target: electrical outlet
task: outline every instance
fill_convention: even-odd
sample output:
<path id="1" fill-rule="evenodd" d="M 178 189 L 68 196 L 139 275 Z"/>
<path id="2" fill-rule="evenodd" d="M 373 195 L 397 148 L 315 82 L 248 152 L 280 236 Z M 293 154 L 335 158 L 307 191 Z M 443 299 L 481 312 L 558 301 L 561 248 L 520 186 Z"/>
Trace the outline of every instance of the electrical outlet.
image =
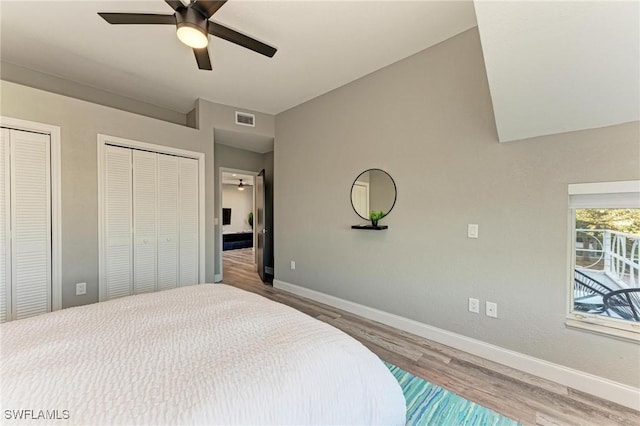
<path id="1" fill-rule="evenodd" d="M 81 282 L 83 283 L 77 283 L 76 286 L 76 295 L 85 295 L 86 293 L 86 282 Z"/>
<path id="2" fill-rule="evenodd" d="M 496 303 L 487 301 L 486 304 L 486 315 L 490 317 L 497 318 L 498 318 L 497 305 Z"/>
<path id="3" fill-rule="evenodd" d="M 290 264 L 290 268 L 291 270 L 295 270 L 296 268 L 296 264 L 294 260 L 291 260 Z"/>
<path id="4" fill-rule="evenodd" d="M 468 303 L 468 310 L 471 312 L 475 313 L 479 313 L 479 300 L 474 298 L 469 298 Z"/>

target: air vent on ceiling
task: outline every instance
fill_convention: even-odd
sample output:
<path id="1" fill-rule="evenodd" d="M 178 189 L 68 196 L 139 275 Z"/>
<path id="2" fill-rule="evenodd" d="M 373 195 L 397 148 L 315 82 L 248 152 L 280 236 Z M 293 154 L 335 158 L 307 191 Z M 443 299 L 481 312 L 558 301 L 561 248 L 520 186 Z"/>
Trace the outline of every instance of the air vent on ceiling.
<path id="1" fill-rule="evenodd" d="M 247 113 L 236 111 L 236 124 L 241 125 L 253 127 L 255 127 L 255 116 L 256 115 Z"/>

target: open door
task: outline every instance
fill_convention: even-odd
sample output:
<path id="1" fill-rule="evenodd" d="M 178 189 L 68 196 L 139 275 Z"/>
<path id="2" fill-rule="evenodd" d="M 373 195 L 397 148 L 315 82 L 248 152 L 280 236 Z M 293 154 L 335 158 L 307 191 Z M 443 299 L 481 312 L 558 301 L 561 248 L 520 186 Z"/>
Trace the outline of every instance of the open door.
<path id="1" fill-rule="evenodd" d="M 268 231 L 265 227 L 265 196 L 264 177 L 265 171 L 264 169 L 256 176 L 255 183 L 255 218 L 256 246 L 256 257 L 257 271 L 262 281 L 266 282 L 265 264 L 264 260 L 266 235 Z"/>

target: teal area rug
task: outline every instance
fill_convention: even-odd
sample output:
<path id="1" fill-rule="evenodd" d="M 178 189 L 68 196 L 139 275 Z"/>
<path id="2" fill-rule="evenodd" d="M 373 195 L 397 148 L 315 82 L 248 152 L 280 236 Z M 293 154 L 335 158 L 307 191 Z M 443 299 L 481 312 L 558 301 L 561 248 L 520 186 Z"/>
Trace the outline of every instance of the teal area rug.
<path id="1" fill-rule="evenodd" d="M 466 425 L 477 425 L 514 426 L 520 424 L 515 421 L 487 408 L 477 404 L 411 374 L 390 363 L 384 362 L 398 381 L 403 391 L 407 406 L 406 426 L 431 425 Z"/>

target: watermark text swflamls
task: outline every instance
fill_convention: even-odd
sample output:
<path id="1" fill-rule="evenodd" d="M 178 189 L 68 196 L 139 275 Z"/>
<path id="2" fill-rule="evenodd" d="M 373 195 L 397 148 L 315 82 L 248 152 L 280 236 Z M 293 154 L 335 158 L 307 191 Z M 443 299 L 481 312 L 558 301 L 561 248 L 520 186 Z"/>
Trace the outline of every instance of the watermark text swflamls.
<path id="1" fill-rule="evenodd" d="M 7 420 L 67 420 L 70 418 L 70 414 L 69 410 L 45 410 L 23 409 L 16 410 L 4 410 L 4 419 Z"/>

